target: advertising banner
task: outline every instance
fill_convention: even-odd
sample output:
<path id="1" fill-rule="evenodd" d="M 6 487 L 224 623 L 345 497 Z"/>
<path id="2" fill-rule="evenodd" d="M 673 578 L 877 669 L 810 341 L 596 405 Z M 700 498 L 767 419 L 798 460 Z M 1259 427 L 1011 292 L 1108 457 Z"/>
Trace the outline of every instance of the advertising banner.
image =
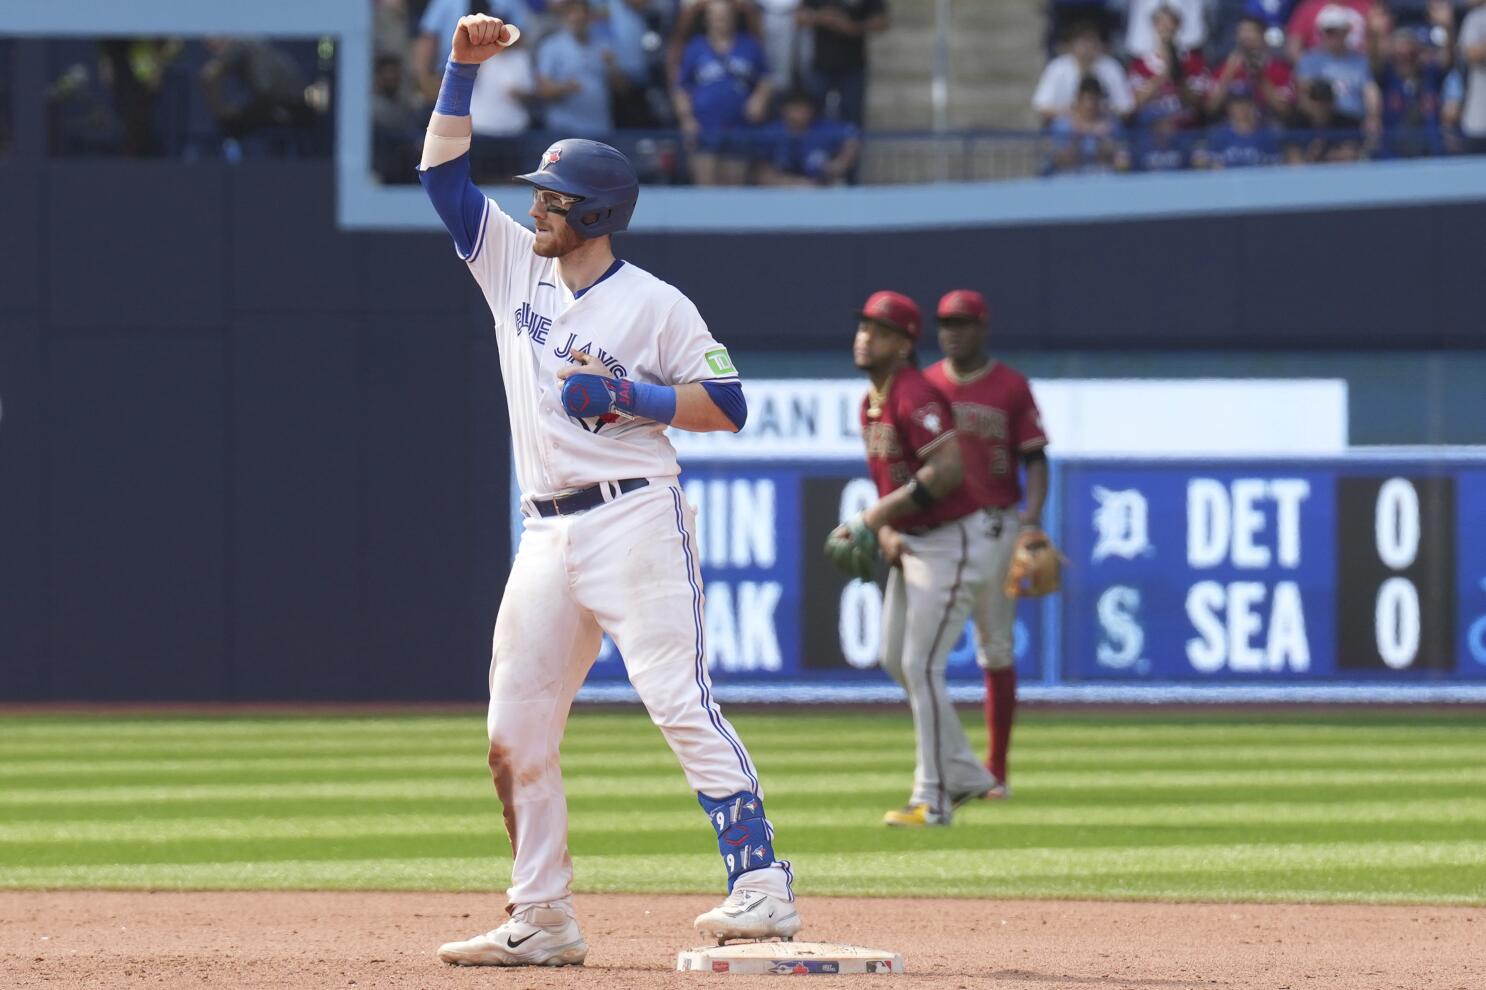
<path id="1" fill-rule="evenodd" d="M 738 461 L 692 462 L 685 465 L 683 489 L 698 513 L 697 540 L 705 584 L 705 636 L 709 667 L 718 683 L 808 682 L 821 685 L 886 684 L 886 677 L 878 668 L 883 571 L 877 583 L 845 579 L 825 558 L 821 549 L 830 530 L 875 500 L 875 491 L 859 465 L 841 461 L 810 464 Z M 1027 678 L 1042 677 L 1042 605 L 1037 602 L 1024 602 L 1019 609 L 1013 645 L 1020 673 Z M 974 641 L 968 623 L 950 655 L 950 679 L 981 681 L 974 658 Z M 624 681 L 625 671 L 617 653 L 607 640 L 588 681 Z"/>
<path id="2" fill-rule="evenodd" d="M 1293 683 L 1314 682 L 1375 684 L 1486 679 L 1486 489 L 1468 461 L 1348 458 L 1325 461 L 1149 462 L 1083 461 L 1065 464 L 1059 474 L 1065 552 L 1071 561 L 1062 603 L 1062 654 L 1053 659 L 1061 682 Z"/>
<path id="3" fill-rule="evenodd" d="M 1043 523 L 1066 556 L 1064 590 L 1049 598 L 1019 603 L 1014 638 L 1019 681 L 1036 695 L 1166 699 L 1180 697 L 1394 697 L 1397 690 L 1486 692 L 1486 454 L 1449 448 L 1368 454 L 1345 449 L 1346 394 L 1335 382 L 1228 382 L 1207 403 L 1189 382 L 1089 383 L 1034 382 L 1051 438 L 1052 485 Z M 706 586 L 706 654 L 715 682 L 755 701 L 891 696 L 896 690 L 878 667 L 883 582 L 847 581 L 822 556 L 829 530 L 872 503 L 856 416 L 862 385 L 849 381 L 769 381 L 750 385 L 750 423 L 742 436 L 673 434 L 683 468 L 683 489 L 698 512 L 698 549 Z M 1247 400 L 1259 423 L 1216 432 L 1212 450 L 1194 456 L 1191 421 L 1239 408 Z M 952 652 L 947 676 L 962 698 L 981 682 L 968 623 Z M 601 692 L 626 681 L 622 660 L 607 641 L 588 682 Z M 1069 441 L 1093 421 L 1108 439 L 1128 431 L 1127 451 L 1093 454 Z M 1269 454 L 1254 454 L 1267 437 L 1274 438 Z M 1286 433 L 1285 420 L 1307 424 Z"/>

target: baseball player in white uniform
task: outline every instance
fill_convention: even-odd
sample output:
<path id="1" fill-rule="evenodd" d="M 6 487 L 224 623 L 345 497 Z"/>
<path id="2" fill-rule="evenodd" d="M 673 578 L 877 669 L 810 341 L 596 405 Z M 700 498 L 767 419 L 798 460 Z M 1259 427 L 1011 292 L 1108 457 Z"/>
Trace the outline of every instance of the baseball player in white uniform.
<path id="1" fill-rule="evenodd" d="M 789 862 L 776 857 L 756 768 L 713 698 L 704 654 L 703 597 L 692 509 L 680 491 L 676 455 L 665 434 L 667 425 L 698 432 L 741 429 L 747 413 L 737 372 L 693 305 L 679 290 L 613 255 L 610 234 L 626 229 L 639 192 L 633 168 L 619 151 L 597 142 L 569 138 L 549 147 L 535 172 L 516 177 L 533 187 L 532 232 L 502 212 L 469 181 L 469 95 L 479 64 L 513 42 L 520 33 L 496 18 L 477 14 L 461 18 L 423 151 L 419 177 L 493 312 L 511 425 L 524 528 L 494 630 L 489 682 L 489 763 L 514 855 L 507 921 L 494 930 L 439 948 L 442 961 L 465 965 L 580 965 L 588 952 L 574 914 L 559 747 L 571 704 L 608 633 L 623 657 L 632 684 L 677 757 L 717 836 L 730 892 L 721 906 L 696 918 L 697 931 L 714 939 L 790 938 L 800 929 Z"/>

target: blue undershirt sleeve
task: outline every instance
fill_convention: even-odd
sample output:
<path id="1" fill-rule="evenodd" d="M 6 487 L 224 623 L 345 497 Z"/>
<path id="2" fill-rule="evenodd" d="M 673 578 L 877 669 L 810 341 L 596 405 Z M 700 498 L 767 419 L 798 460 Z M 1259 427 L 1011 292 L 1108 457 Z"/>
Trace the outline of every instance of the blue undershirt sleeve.
<path id="1" fill-rule="evenodd" d="M 703 381 L 701 384 L 711 400 L 741 432 L 747 418 L 747 407 L 741 383 L 737 381 L 720 382 L 714 381 Z"/>
<path id="2" fill-rule="evenodd" d="M 469 154 L 466 153 L 448 162 L 426 169 L 419 169 L 419 178 L 436 211 L 453 238 L 460 257 L 467 261 L 473 261 L 487 205 L 487 198 L 470 180 Z"/>

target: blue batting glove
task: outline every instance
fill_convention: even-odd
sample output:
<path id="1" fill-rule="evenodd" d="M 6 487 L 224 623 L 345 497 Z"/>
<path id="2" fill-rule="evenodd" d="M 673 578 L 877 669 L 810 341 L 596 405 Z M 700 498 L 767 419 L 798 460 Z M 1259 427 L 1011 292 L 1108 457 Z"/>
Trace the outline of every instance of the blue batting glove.
<path id="1" fill-rule="evenodd" d="M 594 374 L 576 374 L 563 381 L 562 400 L 565 411 L 571 416 L 578 418 L 594 418 L 615 410 L 615 387 L 617 383 L 614 379 Z"/>
<path id="2" fill-rule="evenodd" d="M 676 414 L 676 391 L 673 387 L 639 382 L 624 378 L 611 378 L 593 374 L 577 374 L 565 380 L 562 397 L 565 410 L 572 416 L 580 418 L 592 418 L 615 412 L 649 419 L 667 425 L 671 424 Z"/>

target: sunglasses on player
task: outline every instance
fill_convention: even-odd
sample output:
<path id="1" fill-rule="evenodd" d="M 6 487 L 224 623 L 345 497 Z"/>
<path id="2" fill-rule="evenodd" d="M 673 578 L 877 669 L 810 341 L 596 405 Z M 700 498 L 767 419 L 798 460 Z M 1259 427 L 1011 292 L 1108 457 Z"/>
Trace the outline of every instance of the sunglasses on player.
<path id="1" fill-rule="evenodd" d="M 583 197 L 563 195 L 554 191 L 534 188 L 533 193 L 533 204 L 541 204 L 546 212 L 561 216 L 566 216 L 572 207 L 583 201 Z"/>

